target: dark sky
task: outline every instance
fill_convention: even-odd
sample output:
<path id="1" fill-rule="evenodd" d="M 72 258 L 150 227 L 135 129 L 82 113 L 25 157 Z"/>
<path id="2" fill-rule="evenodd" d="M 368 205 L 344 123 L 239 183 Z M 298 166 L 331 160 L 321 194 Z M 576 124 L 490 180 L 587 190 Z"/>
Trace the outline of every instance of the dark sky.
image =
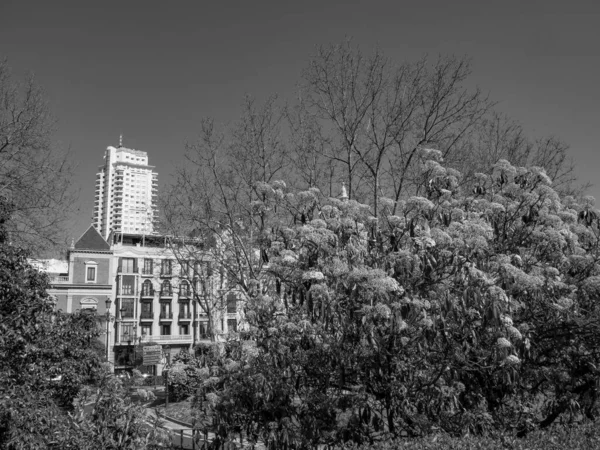
<path id="1" fill-rule="evenodd" d="M 288 98 L 316 45 L 337 43 L 349 36 L 366 50 L 377 44 L 395 61 L 415 60 L 425 53 L 467 55 L 473 58 L 473 81 L 499 102 L 499 109 L 522 122 L 532 136 L 556 135 L 571 145 L 581 180 L 595 183 L 600 160 L 597 144 L 600 140 L 600 50 L 600 8 L 595 1 L 500 1 L 337 1 L 199 1 L 52 1 L 0 0 L 0 57 L 6 57 L 18 77 L 32 71 L 46 91 L 59 126 L 56 138 L 65 146 L 71 146 L 80 169 L 73 182 L 81 189 L 81 217 L 74 225 L 74 236 L 81 234 L 90 222 L 95 174 L 106 146 L 118 144 L 119 133 L 124 133 L 124 146 L 149 152 L 150 163 L 157 166 L 161 186 L 165 184 L 184 151 L 184 143 L 194 138 L 200 118 L 213 115 L 219 122 L 233 121 L 239 116 L 242 97 L 247 93 L 261 99 L 272 93 Z M 590 191 L 600 201 L 600 185 Z"/>

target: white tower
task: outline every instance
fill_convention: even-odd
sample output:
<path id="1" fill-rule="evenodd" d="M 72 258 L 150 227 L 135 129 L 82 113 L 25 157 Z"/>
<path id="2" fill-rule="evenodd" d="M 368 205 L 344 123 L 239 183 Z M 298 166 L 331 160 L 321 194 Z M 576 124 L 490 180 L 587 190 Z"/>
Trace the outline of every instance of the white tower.
<path id="1" fill-rule="evenodd" d="M 92 223 L 102 236 L 107 240 L 111 231 L 138 234 L 152 234 L 155 215 L 157 190 L 158 184 L 157 180 L 158 174 L 153 171 L 154 166 L 148 165 L 148 157 L 146 152 L 123 148 L 121 135 L 119 148 L 108 146 L 104 158 L 104 162 L 96 176 L 95 197 L 95 203 Z"/>

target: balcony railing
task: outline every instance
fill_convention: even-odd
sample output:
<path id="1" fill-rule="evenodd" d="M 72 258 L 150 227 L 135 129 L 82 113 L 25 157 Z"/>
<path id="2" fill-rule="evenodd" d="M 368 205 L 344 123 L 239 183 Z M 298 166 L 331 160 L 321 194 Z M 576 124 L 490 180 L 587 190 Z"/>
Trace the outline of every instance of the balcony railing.
<path id="1" fill-rule="evenodd" d="M 173 313 L 171 312 L 167 313 L 163 312 L 161 312 L 159 317 L 161 321 L 162 320 L 172 320 L 173 318 Z"/>
<path id="2" fill-rule="evenodd" d="M 191 312 L 180 312 L 178 318 L 179 316 L 179 320 L 191 320 L 192 316 Z"/>
<path id="3" fill-rule="evenodd" d="M 147 276 L 152 276 L 154 273 L 152 268 L 146 269 L 148 268 L 143 268 L 142 271 L 142 275 Z"/>
<path id="4" fill-rule="evenodd" d="M 190 333 L 187 335 L 146 335 L 142 336 L 142 342 L 149 342 L 151 341 L 160 343 L 163 342 L 191 342 L 193 337 Z"/>
<path id="5" fill-rule="evenodd" d="M 154 289 L 142 289 L 141 296 L 144 297 L 153 297 L 155 292 Z"/>
<path id="6" fill-rule="evenodd" d="M 161 290 L 160 293 L 160 297 L 172 297 L 173 295 L 173 294 L 172 290 Z"/>
<path id="7" fill-rule="evenodd" d="M 151 311 L 142 311 L 141 314 L 140 318 L 143 320 L 153 320 L 154 317 L 154 313 Z"/>
<path id="8" fill-rule="evenodd" d="M 50 283 L 68 283 L 69 281 L 69 276 L 54 276 L 50 277 Z"/>

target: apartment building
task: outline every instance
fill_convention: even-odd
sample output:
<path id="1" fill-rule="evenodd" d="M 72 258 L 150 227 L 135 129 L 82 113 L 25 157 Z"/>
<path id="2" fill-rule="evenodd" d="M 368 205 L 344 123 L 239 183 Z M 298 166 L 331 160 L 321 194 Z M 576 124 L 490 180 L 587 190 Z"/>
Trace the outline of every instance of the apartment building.
<path id="1" fill-rule="evenodd" d="M 193 352 L 198 344 L 210 342 L 209 311 L 216 340 L 224 340 L 240 327 L 242 294 L 229 285 L 221 273 L 212 270 L 210 252 L 201 250 L 201 244 L 188 254 L 173 251 L 173 238 L 163 236 L 112 232 L 107 242 L 92 225 L 69 251 L 68 263 L 69 273 L 51 277 L 52 288 L 49 292 L 57 298 L 57 308 L 70 312 L 80 309 L 92 309 L 105 320 L 103 341 L 107 347 L 107 358 L 116 371 L 132 369 L 141 345 L 152 343 L 163 347 L 164 362 L 156 367 L 141 368 L 146 372 L 160 374 L 164 363 L 183 349 Z M 207 311 L 201 304 L 213 305 L 214 309 Z"/>
<path id="2" fill-rule="evenodd" d="M 154 166 L 149 165 L 148 156 L 146 152 L 123 147 L 121 138 L 118 147 L 108 146 L 104 156 L 104 162 L 96 176 L 95 193 L 95 198 L 92 223 L 104 238 L 108 239 L 111 232 L 143 234 L 151 234 L 155 231 L 153 227 L 156 211 L 156 203 L 158 183 L 158 174 L 154 170 Z"/>

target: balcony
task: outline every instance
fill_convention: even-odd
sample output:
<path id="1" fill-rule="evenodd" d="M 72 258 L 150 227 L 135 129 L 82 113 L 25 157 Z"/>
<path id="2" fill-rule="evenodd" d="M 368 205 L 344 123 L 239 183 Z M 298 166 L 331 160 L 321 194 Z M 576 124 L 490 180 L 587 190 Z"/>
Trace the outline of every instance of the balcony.
<path id="1" fill-rule="evenodd" d="M 69 275 L 65 276 L 59 275 L 61 276 L 51 276 L 49 281 L 51 282 L 49 283 L 61 284 L 70 282 L 69 281 Z"/>
<path id="2" fill-rule="evenodd" d="M 180 312 L 178 316 L 180 322 L 181 321 L 190 321 L 192 318 L 192 313 L 190 312 Z"/>
<path id="3" fill-rule="evenodd" d="M 162 321 L 172 321 L 173 317 L 173 313 L 171 312 L 165 313 L 167 312 L 161 312 L 159 318 Z"/>
<path id="4" fill-rule="evenodd" d="M 161 270 L 160 275 L 160 277 L 173 277 L 173 272 L 170 270 Z"/>
<path id="5" fill-rule="evenodd" d="M 142 289 L 141 296 L 141 298 L 153 298 L 155 293 L 155 290 L 152 288 L 145 288 L 147 289 Z"/>
<path id="6" fill-rule="evenodd" d="M 152 321 L 154 317 L 154 313 L 151 311 L 142 311 L 140 316 L 140 320 L 145 321 Z"/>
<path id="7" fill-rule="evenodd" d="M 160 293 L 160 297 L 163 298 L 171 298 L 173 295 L 173 291 L 171 290 L 161 290 Z"/>
<path id="8" fill-rule="evenodd" d="M 142 336 L 141 342 L 155 342 L 160 344 L 175 343 L 192 343 L 193 336 L 190 334 L 186 335 L 146 335 Z"/>
<path id="9" fill-rule="evenodd" d="M 141 275 L 146 277 L 150 277 L 154 275 L 154 272 L 152 268 L 143 268 L 141 272 Z"/>

